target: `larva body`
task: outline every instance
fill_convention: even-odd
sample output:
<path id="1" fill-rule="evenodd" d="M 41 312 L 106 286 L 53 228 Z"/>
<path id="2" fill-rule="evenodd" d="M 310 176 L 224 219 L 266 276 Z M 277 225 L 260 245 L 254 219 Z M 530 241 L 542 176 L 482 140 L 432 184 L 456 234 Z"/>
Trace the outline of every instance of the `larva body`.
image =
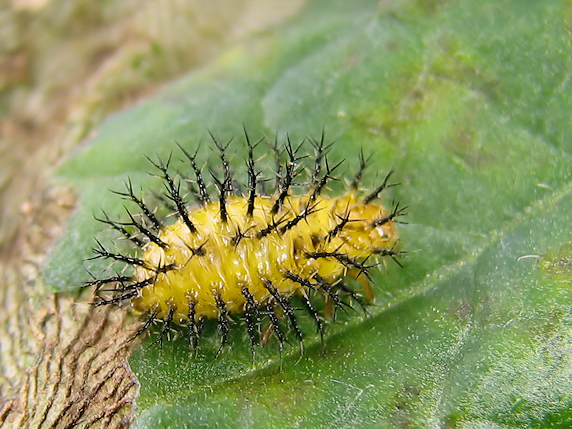
<path id="1" fill-rule="evenodd" d="M 262 321 L 268 319 L 266 330 L 275 332 L 282 346 L 286 329 L 284 319 L 301 341 L 302 333 L 297 322 L 296 313 L 302 310 L 290 304 L 292 299 L 299 299 L 319 329 L 323 330 L 323 318 L 315 303 L 315 296 L 321 296 L 326 306 L 343 305 L 346 297 L 361 302 L 358 294 L 345 283 L 345 279 L 352 278 L 360 280 L 367 298 L 373 297 L 367 276 L 369 257 L 395 256 L 400 253 L 394 250 L 397 239 L 394 221 L 403 211 L 396 206 L 390 212 L 375 200 L 387 186 L 388 175 L 377 189 L 364 195 L 359 192 L 358 183 L 365 167 L 363 156 L 357 177 L 344 195 L 337 197 L 324 196 L 321 192 L 333 172 L 325 159 L 323 140 L 314 143 L 316 151 L 313 170 L 309 170 L 306 191 L 299 196 L 292 192 L 295 178 L 299 176 L 299 156 L 289 143 L 285 146 L 287 157 L 282 172 L 277 172 L 277 188 L 272 196 L 261 195 L 256 191 L 261 179 L 255 169 L 252 145 L 248 144 L 249 157 L 247 163 L 249 179 L 247 195 L 237 196 L 232 192 L 233 184 L 224 147 L 217 143 L 222 161 L 224 178 L 220 180 L 212 173 L 218 193 L 217 201 L 211 201 L 201 170 L 195 165 L 195 157 L 185 152 L 195 173 L 191 188 L 199 203 L 193 206 L 186 204 L 180 190 L 180 182 L 170 176 L 167 164 L 155 164 L 162 172 L 167 191 L 166 196 L 177 216 L 173 223 L 165 226 L 132 190 L 130 183 L 127 193 L 119 193 L 134 201 L 143 210 L 139 217 L 129 214 L 131 222 L 123 223 L 103 220 L 141 248 L 139 256 L 127 256 L 110 252 L 101 247 L 95 250 L 98 257 L 114 259 L 127 265 L 127 274 L 89 282 L 93 285 L 116 284 L 111 297 L 102 297 L 98 304 L 120 304 L 128 300 L 134 310 L 148 317 L 140 332 L 156 321 L 164 321 L 162 336 L 173 322 L 188 327 L 191 346 L 196 346 L 204 323 L 210 319 L 217 320 L 224 344 L 229 331 L 229 320 L 235 315 L 244 320 L 253 346 L 260 343 Z"/>
<path id="2" fill-rule="evenodd" d="M 287 273 L 293 273 L 312 282 L 318 290 L 321 285 L 314 279 L 321 278 L 332 284 L 344 277 L 357 277 L 365 269 L 360 261 L 385 249 L 392 249 L 396 238 L 393 225 L 389 222 L 380 226 L 373 225 L 374 220 L 388 217 L 386 211 L 376 204 L 361 205 L 352 193 L 339 199 L 319 198 L 312 204 L 312 212 L 296 225 L 289 227 L 297 218 L 298 214 L 308 210 L 308 197 L 293 197 L 274 216 L 275 228 L 268 230 L 271 210 L 274 202 L 271 198 L 256 197 L 254 215 L 246 216 L 247 201 L 240 197 L 231 197 L 226 203 L 228 218 L 225 223 L 220 219 L 218 203 L 211 203 L 188 214 L 198 231 L 191 233 L 185 223 L 179 220 L 162 231 L 159 237 L 168 247 L 162 247 L 152 242 L 147 245 L 142 259 L 152 267 L 165 266 L 178 267 L 159 275 L 152 285 L 142 288 L 141 295 L 132 301 L 135 309 L 141 312 L 155 311 L 159 319 L 165 319 L 170 309 L 174 308 L 174 321 L 188 322 L 189 300 L 194 306 L 195 318 L 218 318 L 217 295 L 224 302 L 226 311 L 239 314 L 244 313 L 246 302 L 245 292 L 250 293 L 257 305 L 266 305 L 274 299 L 267 289 L 271 284 L 281 296 L 287 298 L 294 294 L 308 294 L 308 287 L 300 284 L 287 277 Z M 336 234 L 328 235 L 338 224 L 348 210 L 356 220 Z M 136 282 L 157 276 L 154 269 L 138 267 L 135 276 Z"/>

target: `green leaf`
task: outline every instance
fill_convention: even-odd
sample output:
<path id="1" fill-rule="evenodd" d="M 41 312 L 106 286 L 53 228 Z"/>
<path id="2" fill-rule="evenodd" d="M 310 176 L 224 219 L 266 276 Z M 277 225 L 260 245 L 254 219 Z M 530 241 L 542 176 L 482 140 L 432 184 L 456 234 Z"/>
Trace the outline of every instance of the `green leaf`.
<path id="1" fill-rule="evenodd" d="M 130 363 L 141 384 L 138 428 L 215 426 L 230 427 L 517 427 L 562 428 L 572 426 L 572 337 L 570 245 L 572 230 L 572 120 L 572 52 L 570 35 L 572 11 L 569 1 L 524 2 L 520 0 L 426 2 L 412 1 L 389 2 L 327 0 L 311 2 L 299 16 L 272 34 L 261 35 L 252 51 L 236 48 L 207 69 L 189 75 L 144 104 L 106 120 L 93 140 L 60 168 L 59 177 L 76 185 L 82 204 L 44 269 L 46 281 L 58 290 L 72 290 L 87 279 L 86 268 L 96 273 L 105 267 L 83 260 L 91 255 L 94 234 L 102 229 L 92 218 L 103 207 L 111 216 L 122 214 L 122 203 L 106 189 L 120 189 L 128 174 L 137 186 L 154 186 L 146 156 L 179 156 L 175 141 L 190 149 L 207 139 L 207 129 L 223 139 L 241 135 L 243 124 L 255 138 L 288 132 L 295 139 L 325 133 L 337 141 L 331 157 L 355 167 L 358 147 L 374 154 L 376 172 L 394 167 L 401 186 L 394 188 L 396 198 L 409 207 L 406 225 L 399 228 L 402 247 L 411 253 L 402 261 L 404 268 L 391 264 L 373 274 L 377 299 L 369 317 L 351 314 L 330 327 L 322 345 L 319 338 L 308 337 L 303 357 L 294 345 L 281 358 L 273 341 L 252 358 L 245 332 L 234 333 L 230 346 L 217 357 L 217 335 L 208 336 L 197 356 L 192 358 L 183 339 L 157 347 L 150 338 L 135 353 Z M 242 165 L 241 145 L 235 144 L 234 166 Z"/>

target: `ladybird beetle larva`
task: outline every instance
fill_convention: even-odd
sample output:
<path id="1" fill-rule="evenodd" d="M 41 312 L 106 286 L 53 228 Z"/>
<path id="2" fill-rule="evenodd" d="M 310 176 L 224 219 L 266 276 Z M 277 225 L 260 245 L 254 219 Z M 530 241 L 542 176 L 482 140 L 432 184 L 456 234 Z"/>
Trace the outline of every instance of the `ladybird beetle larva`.
<path id="1" fill-rule="evenodd" d="M 254 153 L 257 144 L 252 144 L 245 132 L 247 185 L 240 187 L 233 178 L 225 144 L 212 137 L 221 162 L 220 172 L 210 171 L 211 185 L 198 163 L 196 156 L 179 146 L 193 176 L 191 180 L 171 171 L 170 159 L 166 162 L 150 160 L 159 172 L 158 177 L 163 180 L 165 191 L 158 199 L 175 214 L 163 220 L 134 190 L 129 180 L 123 192 L 114 192 L 138 206 L 139 214 L 128 213 L 128 222 L 113 221 L 105 214 L 101 220 L 130 241 L 134 250 L 129 254 L 107 250 L 98 240 L 94 258 L 108 259 L 123 266 L 119 274 L 90 281 L 86 285 L 96 287 L 97 304 L 129 305 L 135 312 L 147 317 L 135 336 L 147 331 L 156 321 L 162 324 L 159 341 L 176 325 L 185 327 L 192 348 L 197 347 L 205 323 L 210 320 L 216 321 L 223 346 L 228 340 L 231 322 L 244 325 L 253 349 L 274 333 L 282 349 L 290 330 L 302 344 L 303 333 L 297 318 L 303 312 L 312 319 L 320 333 L 336 308 L 356 302 L 363 306 L 362 292 L 369 300 L 373 299 L 368 272 L 380 258 L 389 257 L 394 259 L 402 253 L 394 248 L 397 241 L 395 224 L 405 209 L 394 203 L 390 210 L 379 203 L 380 195 L 389 186 L 391 170 L 376 188 L 366 192 L 359 188 L 367 163 L 360 151 L 358 171 L 342 196 L 333 197 L 323 192 L 341 163 L 330 166 L 323 134 L 320 140 L 310 139 L 295 147 L 288 138 L 282 147 L 270 145 L 276 156 L 276 168 L 272 180 L 262 178 Z M 346 280 L 356 278 L 361 286 L 359 293 Z M 311 155 L 302 153 L 302 147 L 313 147 Z M 189 205 L 186 193 L 192 194 L 196 203 Z M 263 192 L 270 182 L 275 184 L 272 192 Z"/>

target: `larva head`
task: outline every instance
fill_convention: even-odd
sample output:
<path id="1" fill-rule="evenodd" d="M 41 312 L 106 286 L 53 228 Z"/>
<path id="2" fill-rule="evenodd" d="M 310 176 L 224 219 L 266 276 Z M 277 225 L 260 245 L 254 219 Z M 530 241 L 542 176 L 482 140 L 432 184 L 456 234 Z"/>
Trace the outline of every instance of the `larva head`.
<path id="1" fill-rule="evenodd" d="M 375 253 L 380 249 L 386 249 L 393 248 L 397 241 L 397 234 L 395 229 L 394 218 L 397 214 L 393 212 L 389 212 L 386 208 L 376 202 L 370 202 L 366 203 L 354 192 L 350 192 L 345 196 L 336 200 L 333 209 L 335 216 L 339 219 L 343 220 L 347 219 L 347 224 L 343 227 L 339 233 L 339 237 L 351 247 L 361 253 L 354 256 L 366 257 Z"/>

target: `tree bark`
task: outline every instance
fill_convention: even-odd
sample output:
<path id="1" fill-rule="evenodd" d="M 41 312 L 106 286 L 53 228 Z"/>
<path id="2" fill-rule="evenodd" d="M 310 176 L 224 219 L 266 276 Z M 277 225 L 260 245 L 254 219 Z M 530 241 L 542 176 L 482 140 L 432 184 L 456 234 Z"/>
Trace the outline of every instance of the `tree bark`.
<path id="1" fill-rule="evenodd" d="M 134 344 L 128 340 L 133 332 L 133 324 L 126 312 L 107 306 L 99 308 L 89 304 L 91 291 L 87 290 L 77 294 L 54 294 L 42 285 L 39 269 L 43 263 L 45 250 L 57 235 L 71 209 L 69 191 L 50 189 L 37 196 L 12 243 L 2 248 L 0 271 L 0 306 L 3 310 L 0 316 L 0 366 L 3 379 L 0 385 L 0 423 L 7 428 L 125 427 L 133 420 L 134 403 L 138 390 L 138 384 L 127 363 L 127 359 Z"/>

